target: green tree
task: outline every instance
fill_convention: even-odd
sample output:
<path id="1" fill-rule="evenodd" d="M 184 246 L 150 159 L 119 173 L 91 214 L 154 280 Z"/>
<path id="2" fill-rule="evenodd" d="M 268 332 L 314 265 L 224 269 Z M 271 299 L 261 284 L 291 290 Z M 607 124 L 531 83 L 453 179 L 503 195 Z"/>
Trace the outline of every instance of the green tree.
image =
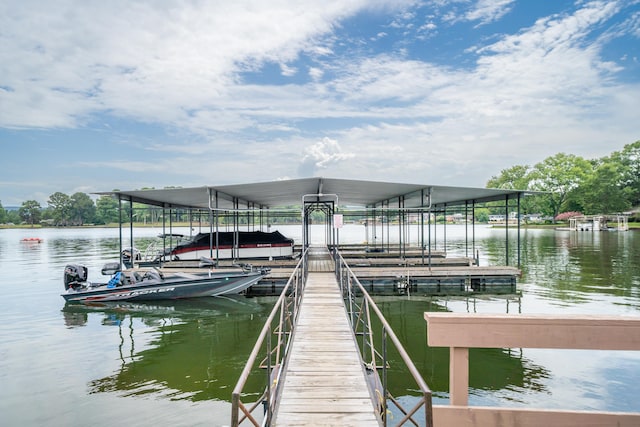
<path id="1" fill-rule="evenodd" d="M 517 165 L 507 169 L 503 169 L 499 175 L 490 178 L 486 185 L 487 188 L 491 188 L 515 190 L 531 190 L 532 170 L 530 166 L 526 165 Z M 534 195 L 533 197 L 526 197 L 521 199 L 521 212 L 525 214 L 534 213 L 540 213 L 541 209 L 540 204 L 540 199 Z M 504 214 L 504 207 L 496 207 L 501 206 L 505 203 L 501 202 L 499 203 L 488 203 L 487 205 L 492 208 L 490 213 L 497 214 Z"/>
<path id="2" fill-rule="evenodd" d="M 640 206 L 640 140 L 631 144 L 625 145 L 622 151 L 612 153 L 611 157 L 611 161 L 618 163 L 621 168 L 620 172 L 622 176 L 621 180 L 621 184 L 626 190 L 629 204 L 634 207 Z"/>
<path id="3" fill-rule="evenodd" d="M 629 189 L 623 185 L 623 167 L 618 163 L 610 161 L 605 161 L 599 165 L 580 187 L 580 196 L 585 214 L 601 214 L 622 212 L 630 208 L 629 194 Z"/>
<path id="4" fill-rule="evenodd" d="M 569 154 L 559 153 L 555 155 L 547 158 L 534 166 L 531 172 L 530 190 L 545 192 L 540 196 L 541 206 L 544 214 L 551 215 L 555 218 L 565 207 L 568 201 L 593 170 L 592 164 L 588 161 L 581 157 Z"/>
<path id="5" fill-rule="evenodd" d="M 71 222 L 72 210 L 72 202 L 69 196 L 61 192 L 56 192 L 50 196 L 47 202 L 49 207 L 51 210 L 51 217 L 53 220 L 55 225 L 67 226 Z"/>
<path id="6" fill-rule="evenodd" d="M 475 211 L 474 218 L 475 216 L 475 221 L 481 223 L 485 223 L 489 221 L 490 211 L 488 208 L 476 208 Z"/>
<path id="7" fill-rule="evenodd" d="M 25 222 L 29 224 L 33 227 L 33 225 L 39 222 L 41 215 L 41 206 L 38 201 L 33 200 L 29 200 L 22 203 L 21 207 L 19 208 L 18 213 L 21 219 Z"/>
<path id="8" fill-rule="evenodd" d="M 526 190 L 529 188 L 530 176 L 530 166 L 524 165 L 517 165 L 501 171 L 500 175 L 491 177 L 486 186 L 488 188 L 505 189 Z"/>
<path id="9" fill-rule="evenodd" d="M 7 222 L 7 213 L 2 204 L 0 200 L 0 224 L 3 224 Z"/>
<path id="10" fill-rule="evenodd" d="M 81 192 L 77 192 L 70 197 L 71 204 L 70 215 L 71 220 L 74 225 L 82 225 L 86 223 L 91 223 L 95 222 L 96 211 L 96 207 L 93 201 L 86 193 Z"/>
<path id="11" fill-rule="evenodd" d="M 16 224 L 20 223 L 22 219 L 21 218 L 19 214 L 19 211 L 13 210 L 11 211 L 7 211 L 6 223 Z"/>
<path id="12" fill-rule="evenodd" d="M 99 197 L 96 201 L 96 222 L 103 224 L 113 223 L 117 223 L 119 221 L 118 204 L 118 200 L 108 195 L 104 195 Z"/>

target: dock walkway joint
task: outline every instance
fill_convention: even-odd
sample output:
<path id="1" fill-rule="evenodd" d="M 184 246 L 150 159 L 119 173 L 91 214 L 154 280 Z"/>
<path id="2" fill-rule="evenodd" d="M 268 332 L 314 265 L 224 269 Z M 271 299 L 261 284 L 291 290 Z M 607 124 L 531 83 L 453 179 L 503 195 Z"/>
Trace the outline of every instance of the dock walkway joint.
<path id="1" fill-rule="evenodd" d="M 311 255 L 310 269 L 288 360 L 280 397 L 275 413 L 273 425 L 280 426 L 304 425 L 323 426 L 374 426 L 380 424 L 366 380 L 366 375 L 357 344 L 350 326 L 337 281 L 333 273 L 316 271 L 327 269 L 326 256 L 316 251 Z M 314 264 L 313 258 L 325 261 Z"/>

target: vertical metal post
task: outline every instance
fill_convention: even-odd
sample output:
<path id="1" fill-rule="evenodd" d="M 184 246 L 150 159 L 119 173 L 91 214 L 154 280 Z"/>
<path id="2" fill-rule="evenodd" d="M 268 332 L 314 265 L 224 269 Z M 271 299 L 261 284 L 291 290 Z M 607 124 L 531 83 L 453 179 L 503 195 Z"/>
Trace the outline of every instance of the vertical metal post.
<path id="1" fill-rule="evenodd" d="M 432 211 L 431 206 L 430 204 L 429 211 L 429 212 L 430 217 L 433 212 L 434 220 L 434 227 L 433 238 L 434 242 L 433 244 L 434 246 L 434 250 L 438 251 L 437 250 L 437 226 L 438 222 L 437 221 L 437 214 L 438 210 L 437 207 Z"/>
<path id="2" fill-rule="evenodd" d="M 216 262 L 215 264 L 217 268 L 218 266 L 220 255 L 219 250 L 220 246 L 219 241 L 219 227 L 220 229 L 219 220 L 219 202 L 218 193 L 216 190 L 215 195 L 215 205 L 216 209 L 215 214 L 215 238 L 216 258 Z"/>
<path id="3" fill-rule="evenodd" d="M 447 232 L 446 234 L 447 226 L 447 222 L 446 205 L 445 203 L 443 211 L 444 219 L 444 227 L 443 234 L 444 232 L 443 240 L 445 255 L 446 257 L 447 247 Z"/>
<path id="4" fill-rule="evenodd" d="M 469 258 L 468 257 L 468 208 L 468 202 L 466 199 L 465 204 L 465 257 Z"/>
<path id="5" fill-rule="evenodd" d="M 476 252 L 476 248 L 475 243 L 476 245 L 475 236 L 475 218 L 476 200 L 474 200 L 476 199 L 472 200 L 472 256 L 475 256 Z"/>
<path id="6" fill-rule="evenodd" d="M 521 266 L 521 239 L 520 241 L 521 235 L 520 237 L 521 229 L 520 223 L 521 205 L 521 193 L 517 193 L 517 214 L 518 218 L 517 227 L 517 267 L 520 268 Z"/>
<path id="7" fill-rule="evenodd" d="M 211 188 L 207 188 L 208 195 L 209 215 L 209 257 L 213 259 L 213 211 L 211 201 L 212 197 Z M 216 210 L 216 214 L 217 216 L 217 212 Z"/>
<path id="8" fill-rule="evenodd" d="M 386 205 L 387 209 L 383 211 L 383 213 L 386 218 L 386 222 L 387 240 L 387 252 L 390 252 L 390 231 L 389 210 L 389 203 L 390 203 L 387 199 Z M 383 239 L 384 237 L 384 231 L 383 233 Z"/>
<path id="9" fill-rule="evenodd" d="M 403 220 L 404 210 L 402 210 L 402 196 L 398 197 L 398 223 L 399 231 L 398 229 L 399 235 L 399 256 L 400 258 L 404 258 L 404 251 L 403 228 Z"/>
<path id="10" fill-rule="evenodd" d="M 172 225 L 173 223 L 173 212 L 170 205 L 169 207 L 169 244 L 170 248 L 173 248 L 174 246 L 173 238 L 174 240 L 173 233 Z"/>
<path id="11" fill-rule="evenodd" d="M 162 239 L 163 243 L 163 253 L 162 251 L 163 256 L 161 258 L 163 264 L 166 260 L 166 231 L 166 206 L 163 202 L 162 207 L 162 221 L 163 235 L 165 235 L 165 238 Z"/>
<path id="12" fill-rule="evenodd" d="M 119 225 L 119 251 L 120 265 L 122 269 L 124 263 L 123 260 L 122 234 L 122 200 L 120 195 L 118 195 L 118 203 Z"/>
<path id="13" fill-rule="evenodd" d="M 431 245 L 432 247 L 431 238 L 431 209 L 429 206 L 428 215 L 428 265 L 430 269 L 432 265 L 432 252 Z"/>
<path id="14" fill-rule="evenodd" d="M 133 267 L 133 263 L 135 259 L 133 239 L 133 204 L 132 199 L 133 198 L 129 197 L 129 207 L 130 237 L 130 255 L 131 267 Z"/>
<path id="15" fill-rule="evenodd" d="M 509 237 L 508 233 L 509 229 L 509 198 L 508 194 L 506 195 L 505 196 L 505 265 L 508 266 L 509 264 Z"/>
<path id="16" fill-rule="evenodd" d="M 423 203 L 421 203 L 420 214 L 420 237 L 421 257 L 422 265 L 424 265 L 424 252 L 425 254 L 424 245 L 424 208 Z M 424 189 L 422 189 L 421 192 L 421 201 L 424 201 Z"/>
<path id="17" fill-rule="evenodd" d="M 239 199 L 236 197 L 234 197 L 233 202 L 234 214 L 233 212 L 234 225 L 233 229 L 234 233 L 234 236 L 232 250 L 232 259 L 235 260 L 239 258 L 239 249 L 240 245 L 239 240 L 240 225 L 239 208 Z"/>

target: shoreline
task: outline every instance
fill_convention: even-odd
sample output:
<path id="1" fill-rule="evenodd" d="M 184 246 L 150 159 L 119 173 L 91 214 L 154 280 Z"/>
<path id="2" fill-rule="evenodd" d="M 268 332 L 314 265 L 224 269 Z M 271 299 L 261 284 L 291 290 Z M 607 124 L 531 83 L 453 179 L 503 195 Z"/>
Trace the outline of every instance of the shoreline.
<path id="1" fill-rule="evenodd" d="M 54 226 L 35 224 L 37 225 L 14 225 L 0 224 L 0 229 L 25 229 L 29 230 L 44 229 L 80 229 L 103 228 L 118 228 L 119 224 L 110 223 L 112 224 L 68 226 Z M 520 229 L 556 229 L 566 227 L 568 224 L 558 223 L 556 224 L 532 224 L 520 225 Z M 156 224 L 134 224 L 133 228 L 155 228 L 162 227 L 162 223 Z M 628 222 L 629 231 L 640 230 L 640 222 Z M 476 225 L 487 225 L 492 228 L 501 229 L 507 228 L 503 225 L 498 225 L 486 223 L 476 223 Z M 188 227 L 194 225 L 189 223 L 173 223 L 172 227 Z M 292 225 L 301 225 L 301 223 L 294 223 L 272 224 L 269 226 Z M 464 225 L 462 224 L 454 224 L 448 223 L 445 225 Z M 514 224 L 508 228 L 518 228 Z M 409 225 L 421 225 L 417 223 Z M 355 225 L 348 223 L 344 225 Z M 397 225 L 397 223 L 392 223 L 392 225 Z M 246 226 L 245 223 L 240 226 Z M 441 223 L 438 225 L 444 225 Z"/>

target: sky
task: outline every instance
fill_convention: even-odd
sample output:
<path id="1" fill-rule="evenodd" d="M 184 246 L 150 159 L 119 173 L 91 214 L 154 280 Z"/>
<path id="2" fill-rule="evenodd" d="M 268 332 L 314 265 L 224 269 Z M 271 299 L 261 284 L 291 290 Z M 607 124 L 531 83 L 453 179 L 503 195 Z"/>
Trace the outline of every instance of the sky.
<path id="1" fill-rule="evenodd" d="M 46 206 L 50 194 L 155 188 L 237 184 L 314 177 L 385 181 L 416 184 L 484 187 L 489 179 L 511 166 L 534 164 L 561 152 L 592 159 L 602 157 L 640 139 L 640 1 L 490 0 L 244 0 L 222 1 L 188 0 L 110 0 L 0 0 L 0 202 L 7 208 L 33 199 Z"/>

